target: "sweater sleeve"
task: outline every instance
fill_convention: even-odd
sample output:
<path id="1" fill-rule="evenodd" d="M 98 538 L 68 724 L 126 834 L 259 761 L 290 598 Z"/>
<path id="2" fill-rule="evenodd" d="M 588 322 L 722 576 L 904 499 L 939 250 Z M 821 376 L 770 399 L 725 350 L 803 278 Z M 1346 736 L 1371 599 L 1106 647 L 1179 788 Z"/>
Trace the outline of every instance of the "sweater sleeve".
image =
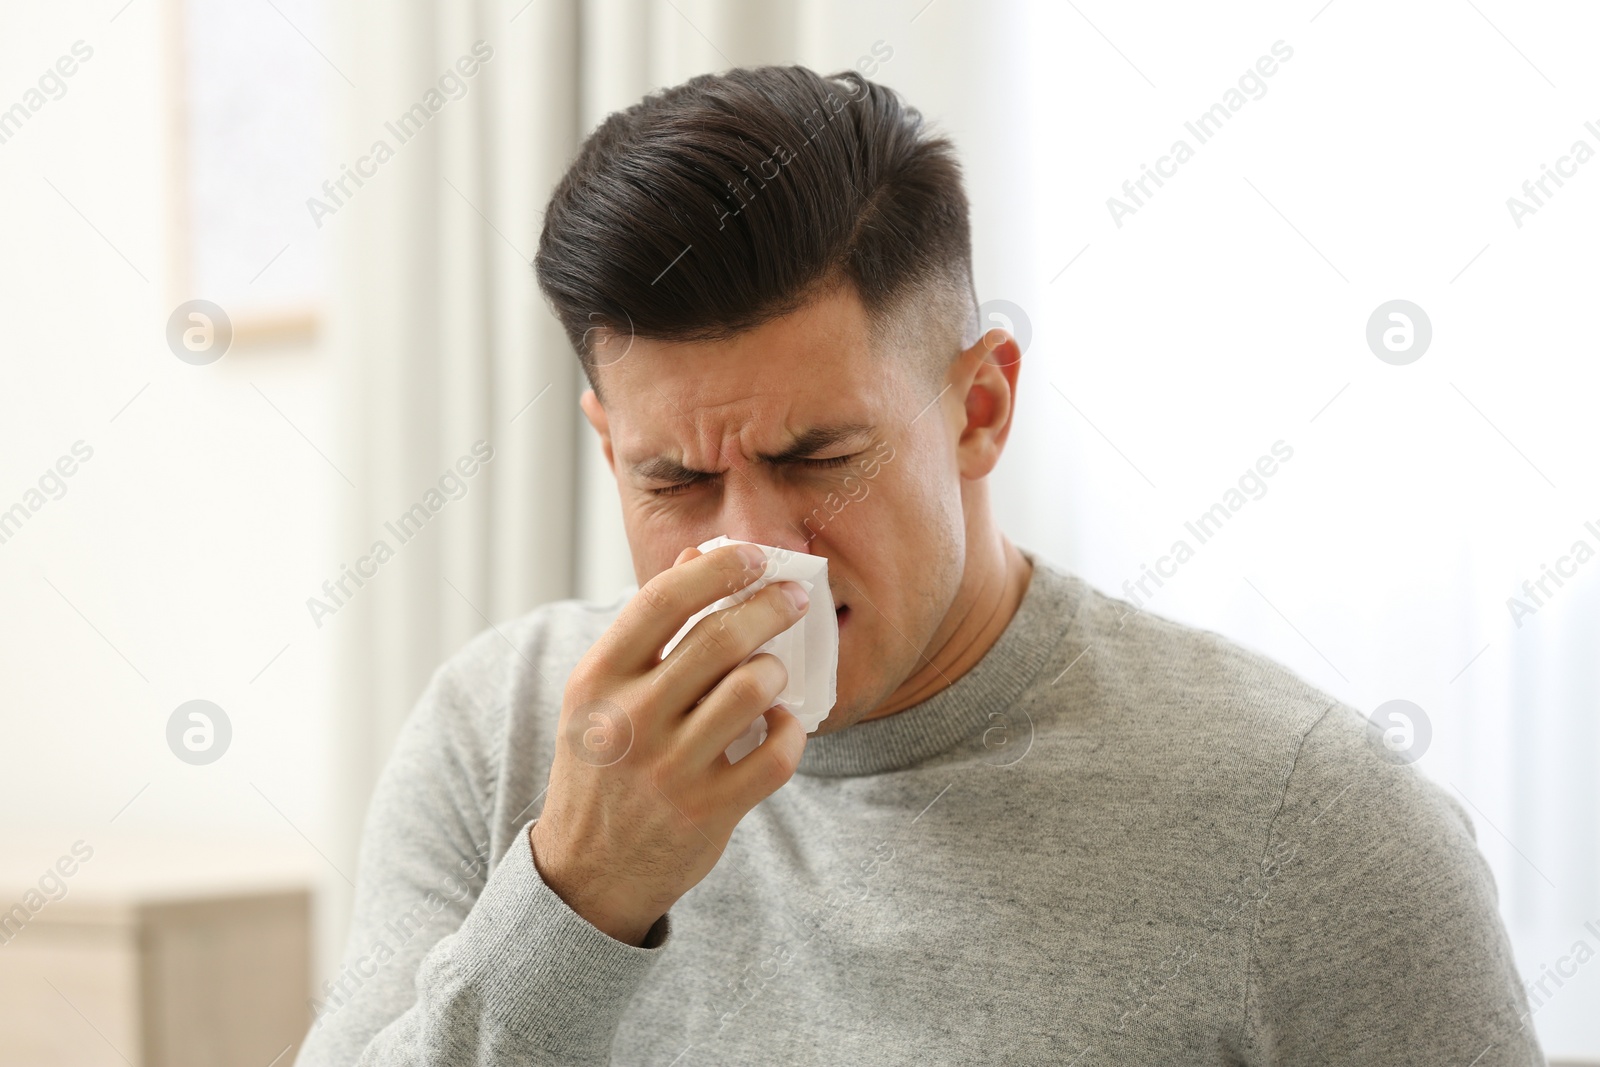
<path id="1" fill-rule="evenodd" d="M 1244 1004 L 1247 1062 L 1264 1065 L 1451 1063 L 1484 1067 L 1544 1064 L 1497 904 L 1493 877 L 1477 848 L 1471 821 L 1454 798 L 1411 766 L 1380 754 L 1367 735 L 1366 720 L 1353 710 L 1336 704 L 1304 737 L 1268 839 Z"/>
<path id="2" fill-rule="evenodd" d="M 297 1061 L 300 1067 L 348 1067 L 355 1064 L 467 1067 L 480 1064 L 608 1065 L 613 1036 L 629 1000 L 664 950 L 670 934 L 670 918 L 663 914 L 639 948 L 614 939 L 583 919 L 544 883 L 532 859 L 527 823 L 520 823 L 497 862 L 490 860 L 489 800 L 497 769 L 500 714 L 484 711 L 481 696 L 452 685 L 447 668 L 436 675 L 402 732 L 374 794 L 361 846 L 351 930 L 339 972 L 319 990 L 312 1007 L 317 1015 Z"/>

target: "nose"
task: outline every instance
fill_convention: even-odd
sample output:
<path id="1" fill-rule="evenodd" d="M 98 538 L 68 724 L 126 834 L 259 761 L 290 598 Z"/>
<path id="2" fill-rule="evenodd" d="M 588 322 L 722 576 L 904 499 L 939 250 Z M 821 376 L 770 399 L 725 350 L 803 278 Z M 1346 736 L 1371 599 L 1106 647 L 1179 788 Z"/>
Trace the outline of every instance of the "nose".
<path id="1" fill-rule="evenodd" d="M 809 539 L 801 520 L 806 513 L 805 505 L 771 478 L 756 472 L 742 472 L 725 480 L 720 519 L 723 530 L 730 538 L 764 544 L 802 554 L 809 554 Z"/>

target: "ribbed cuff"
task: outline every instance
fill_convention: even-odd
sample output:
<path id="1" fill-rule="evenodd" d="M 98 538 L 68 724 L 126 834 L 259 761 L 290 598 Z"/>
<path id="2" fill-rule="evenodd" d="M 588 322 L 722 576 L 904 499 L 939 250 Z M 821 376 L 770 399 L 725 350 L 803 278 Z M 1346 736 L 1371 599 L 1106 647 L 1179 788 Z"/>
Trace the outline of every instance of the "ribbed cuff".
<path id="1" fill-rule="evenodd" d="M 455 962 L 455 976 L 478 995 L 483 1013 L 504 1029 L 520 1033 L 535 1048 L 568 1055 L 577 1060 L 606 1055 L 626 1007 L 670 940 L 670 916 L 664 913 L 648 932 L 643 947 L 631 946 L 604 933 L 574 911 L 543 880 L 533 862 L 528 823 L 490 876 L 482 893 L 456 935 L 462 952 Z"/>

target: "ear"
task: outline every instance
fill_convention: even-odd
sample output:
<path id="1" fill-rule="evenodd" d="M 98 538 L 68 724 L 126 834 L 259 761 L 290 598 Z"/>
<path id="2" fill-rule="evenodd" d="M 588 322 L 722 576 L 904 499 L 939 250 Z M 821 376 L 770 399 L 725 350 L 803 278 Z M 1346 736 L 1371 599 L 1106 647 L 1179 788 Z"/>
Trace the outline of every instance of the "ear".
<path id="1" fill-rule="evenodd" d="M 956 441 L 958 467 L 963 478 L 973 480 L 985 477 L 997 464 L 1011 429 L 1022 352 L 1014 337 L 1004 329 L 993 327 L 951 364 L 949 382 L 955 395 L 964 395 L 963 418 Z"/>
<path id="2" fill-rule="evenodd" d="M 615 463 L 607 414 L 593 389 L 586 389 L 580 397 L 580 406 L 589 423 L 598 436 L 603 454 L 609 468 L 615 476 Z"/>

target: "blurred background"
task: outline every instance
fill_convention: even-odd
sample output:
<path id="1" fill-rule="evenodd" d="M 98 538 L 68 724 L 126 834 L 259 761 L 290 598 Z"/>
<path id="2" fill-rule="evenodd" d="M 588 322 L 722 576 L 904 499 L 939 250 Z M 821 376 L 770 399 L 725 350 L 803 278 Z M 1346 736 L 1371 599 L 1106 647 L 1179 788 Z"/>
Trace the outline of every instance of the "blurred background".
<path id="1" fill-rule="evenodd" d="M 633 581 L 613 488 L 576 404 L 581 374 L 530 272 L 544 203 L 585 132 L 653 88 L 735 65 L 797 61 L 827 73 L 852 67 L 901 91 L 958 143 L 972 200 L 976 278 L 986 324 L 1011 327 L 1025 349 L 1017 427 L 995 482 L 1001 522 L 1016 541 L 1147 610 L 1220 632 L 1273 657 L 1364 712 L 1408 700 L 1415 761 L 1472 815 L 1549 1055 L 1600 1059 L 1600 578 L 1595 241 L 1600 223 L 1600 13 L 1593 5 L 1475 0 L 1118 5 L 1098 0 L 412 0 L 99 0 L 9 3 L 0 17 L 0 629 L 0 888 L 0 1063 L 287 1063 L 313 1013 L 305 1000 L 337 964 L 364 806 L 391 740 L 433 669 L 478 631 L 557 597 L 615 600 Z M 475 447 L 492 455 L 470 478 L 440 480 Z M 1220 502 L 1227 514 L 1200 538 L 1188 527 Z M 1248 475 L 1277 446 L 1272 477 Z"/>

